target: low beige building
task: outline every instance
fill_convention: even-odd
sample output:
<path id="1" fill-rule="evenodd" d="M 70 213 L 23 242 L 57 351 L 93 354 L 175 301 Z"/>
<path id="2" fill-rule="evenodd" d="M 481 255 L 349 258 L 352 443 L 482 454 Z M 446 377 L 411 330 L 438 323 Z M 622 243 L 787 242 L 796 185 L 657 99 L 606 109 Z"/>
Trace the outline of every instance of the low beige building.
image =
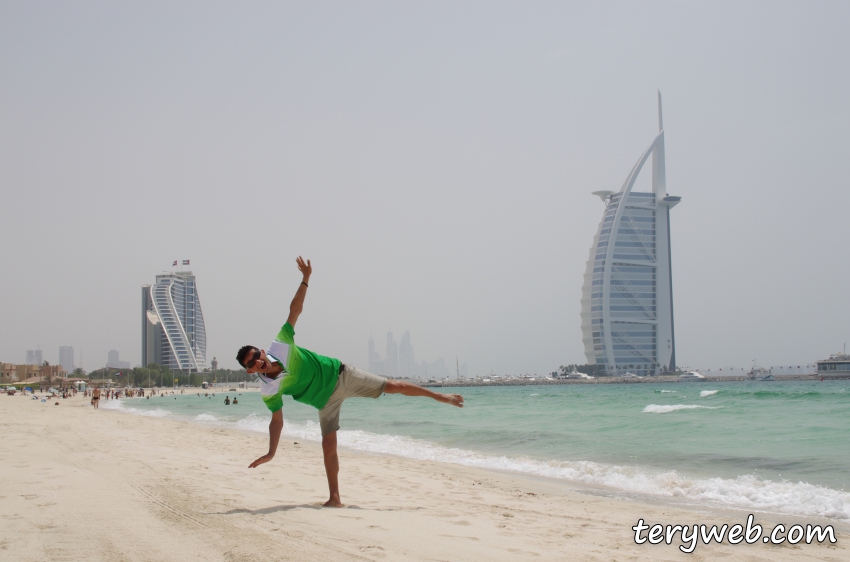
<path id="1" fill-rule="evenodd" d="M 48 380 L 47 379 L 65 378 L 68 374 L 61 365 L 35 365 L 4 363 L 0 363 L 0 384 L 9 384 L 26 381 L 29 379 Z"/>

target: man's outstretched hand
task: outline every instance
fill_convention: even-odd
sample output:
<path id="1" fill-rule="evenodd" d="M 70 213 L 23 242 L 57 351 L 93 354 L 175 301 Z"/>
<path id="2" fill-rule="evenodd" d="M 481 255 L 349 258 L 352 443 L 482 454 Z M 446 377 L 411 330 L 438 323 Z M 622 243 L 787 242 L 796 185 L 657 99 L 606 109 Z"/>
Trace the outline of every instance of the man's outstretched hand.
<path id="1" fill-rule="evenodd" d="M 249 468 L 254 468 L 260 465 L 268 462 L 273 459 L 274 455 L 271 455 L 267 454 L 259 458 L 249 465 Z"/>
<path id="2" fill-rule="evenodd" d="M 299 270 L 306 279 L 310 277 L 312 273 L 312 269 L 311 264 L 309 259 L 305 261 L 300 255 L 296 260 L 297 264 Z"/>

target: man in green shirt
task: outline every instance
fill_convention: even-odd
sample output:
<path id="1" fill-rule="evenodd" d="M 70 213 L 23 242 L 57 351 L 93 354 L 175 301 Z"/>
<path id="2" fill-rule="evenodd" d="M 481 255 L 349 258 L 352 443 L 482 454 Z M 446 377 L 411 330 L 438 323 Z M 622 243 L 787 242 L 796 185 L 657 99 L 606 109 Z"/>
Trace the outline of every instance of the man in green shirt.
<path id="1" fill-rule="evenodd" d="M 290 306 L 289 317 L 267 351 L 251 346 L 242 346 L 237 355 L 237 360 L 250 373 L 256 373 L 260 379 L 262 399 L 273 415 L 269 426 L 270 440 L 269 451 L 248 466 L 252 468 L 270 461 L 275 455 L 283 425 L 283 395 L 290 395 L 297 401 L 314 406 L 319 412 L 324 460 L 331 498 L 323 505 L 331 507 L 342 507 L 339 491 L 338 478 L 339 467 L 336 432 L 339 428 L 339 416 L 342 402 L 348 397 L 368 397 L 377 398 L 384 393 L 429 397 L 443 403 L 463 407 L 464 398 L 460 395 L 438 393 L 408 382 L 387 379 L 342 363 L 337 359 L 323 356 L 297 346 L 294 341 L 294 327 L 302 310 L 312 270 L 310 260 L 305 261 L 299 256 L 296 261 L 303 279 Z"/>

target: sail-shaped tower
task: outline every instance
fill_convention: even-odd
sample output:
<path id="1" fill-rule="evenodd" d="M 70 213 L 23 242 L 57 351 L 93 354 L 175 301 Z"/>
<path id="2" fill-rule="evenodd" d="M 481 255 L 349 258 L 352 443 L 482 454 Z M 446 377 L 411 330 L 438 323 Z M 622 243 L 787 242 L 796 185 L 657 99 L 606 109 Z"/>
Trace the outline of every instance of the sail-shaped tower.
<path id="1" fill-rule="evenodd" d="M 206 341 L 205 326 L 194 275 L 190 272 L 177 272 L 157 275 L 155 284 L 142 286 L 142 367 L 154 363 L 176 370 L 188 372 L 199 372 L 206 368 Z"/>
<path id="2" fill-rule="evenodd" d="M 597 191 L 593 193 L 601 198 L 605 205 L 605 210 L 592 244 L 584 278 L 581 314 L 583 341 L 587 363 L 597 365 L 605 374 L 617 376 L 630 372 L 639 375 L 653 375 L 676 368 L 671 261 L 669 210 L 682 199 L 666 193 L 664 134 L 660 91 L 658 97 L 658 134 L 633 167 L 619 191 Z M 651 192 L 634 192 L 633 186 L 644 165 L 652 157 Z"/>

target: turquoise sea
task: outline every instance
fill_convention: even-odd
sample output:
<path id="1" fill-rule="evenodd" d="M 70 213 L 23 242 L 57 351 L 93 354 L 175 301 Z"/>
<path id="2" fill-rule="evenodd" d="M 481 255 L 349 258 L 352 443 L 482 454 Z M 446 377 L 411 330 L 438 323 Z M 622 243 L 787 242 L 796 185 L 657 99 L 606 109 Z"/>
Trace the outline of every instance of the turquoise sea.
<path id="1" fill-rule="evenodd" d="M 343 405 L 339 444 L 355 450 L 454 463 L 552 478 L 610 491 L 659 497 L 714 506 L 850 520 L 850 381 L 778 381 L 645 384 L 625 384 L 444 388 L 465 395 L 466 407 L 460 410 L 427 399 L 385 395 L 379 399 L 350 399 Z M 133 398 L 105 402 L 102 406 L 133 414 L 172 418 L 266 433 L 270 415 L 256 392 L 217 392 L 214 399 L 190 394 L 145 399 Z M 288 399 L 284 404 L 285 435 L 296 440 L 320 440 L 316 410 Z M 238 405 L 223 405 L 224 397 L 239 398 Z"/>

